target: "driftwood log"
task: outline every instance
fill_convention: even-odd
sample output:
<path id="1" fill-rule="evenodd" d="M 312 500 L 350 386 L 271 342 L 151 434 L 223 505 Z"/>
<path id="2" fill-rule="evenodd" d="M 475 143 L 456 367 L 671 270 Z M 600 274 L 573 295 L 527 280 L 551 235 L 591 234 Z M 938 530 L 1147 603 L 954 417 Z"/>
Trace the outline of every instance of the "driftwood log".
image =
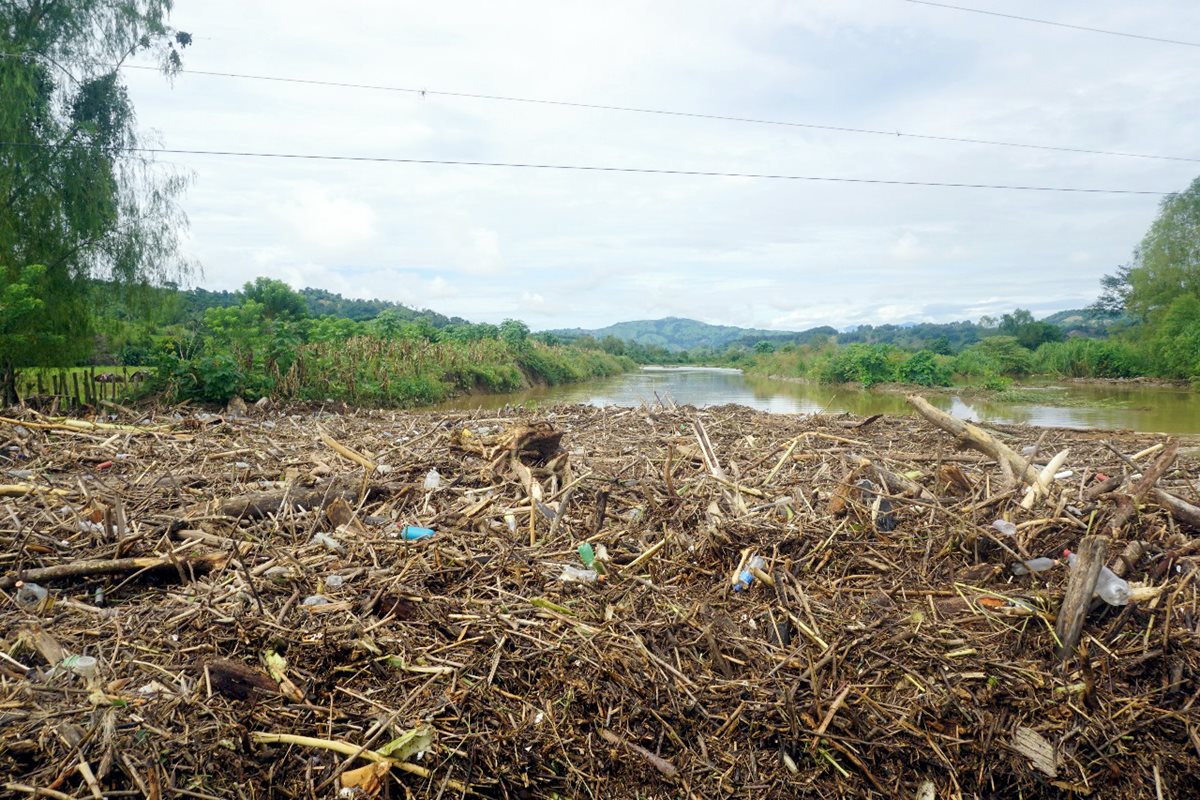
<path id="1" fill-rule="evenodd" d="M 281 491 L 254 492 L 208 503 L 191 506 L 185 513 L 185 517 L 220 516 L 238 519 L 259 519 L 279 512 L 285 508 L 308 510 L 325 507 L 340 498 L 350 503 L 357 503 L 360 497 L 359 486 L 343 483 L 335 483 L 324 486 L 312 487 L 293 486 Z"/>
<path id="2" fill-rule="evenodd" d="M 1196 530 L 1200 530 L 1200 507 L 1187 502 L 1161 489 L 1155 488 L 1150 496 L 1157 504 L 1166 509 L 1174 516 L 1177 521 L 1187 524 Z"/>
<path id="3" fill-rule="evenodd" d="M 1138 504 L 1142 502 L 1160 479 L 1175 461 L 1178 451 L 1178 441 L 1171 441 L 1151 467 L 1144 472 L 1141 478 L 1127 497 L 1122 498 L 1110 524 L 1110 529 L 1113 536 L 1118 536 L 1122 528 L 1136 512 Z"/>
<path id="4" fill-rule="evenodd" d="M 1108 540 L 1106 536 L 1090 535 L 1082 538 L 1077 555 L 1077 560 L 1071 571 L 1064 599 L 1056 621 L 1055 631 L 1060 643 L 1058 654 L 1064 661 L 1073 654 L 1081 638 L 1084 623 L 1101 569 L 1104 564 Z"/>
<path id="5" fill-rule="evenodd" d="M 933 424 L 956 437 L 964 444 L 989 456 L 998 462 L 1008 465 L 1016 477 L 1026 484 L 1033 485 L 1039 481 L 1039 471 L 1019 454 L 997 439 L 973 424 L 958 419 L 935 408 L 919 395 L 909 395 L 907 400 L 921 416 Z"/>

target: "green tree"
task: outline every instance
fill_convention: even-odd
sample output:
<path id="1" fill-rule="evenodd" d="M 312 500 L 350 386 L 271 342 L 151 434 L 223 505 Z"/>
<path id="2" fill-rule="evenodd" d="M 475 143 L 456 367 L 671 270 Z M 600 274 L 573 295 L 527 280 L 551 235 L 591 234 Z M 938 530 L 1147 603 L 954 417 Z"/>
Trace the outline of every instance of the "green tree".
<path id="1" fill-rule="evenodd" d="M 263 315 L 268 319 L 300 320 L 308 315 L 308 306 L 304 296 L 294 290 L 283 281 L 267 277 L 261 276 L 245 284 L 242 291 L 243 296 L 248 300 L 262 305 Z"/>
<path id="2" fill-rule="evenodd" d="M 510 319 L 505 319 L 499 327 L 499 338 L 514 349 L 518 349 L 523 348 L 526 344 L 530 331 L 529 327 L 522 321 Z"/>
<path id="3" fill-rule="evenodd" d="M 1153 325 L 1180 296 L 1200 297 L 1200 178 L 1196 178 L 1184 192 L 1168 195 L 1161 203 L 1158 215 L 1136 249 L 1128 276 L 1127 307 L 1134 316 Z"/>
<path id="4" fill-rule="evenodd" d="M 1107 317 L 1116 317 L 1126 312 L 1130 290 L 1130 275 L 1133 269 L 1132 265 L 1121 265 L 1114 273 L 1104 275 L 1101 279 L 1101 294 L 1095 302 L 1087 308 L 1090 312 Z"/>
<path id="5" fill-rule="evenodd" d="M 759 340 L 754 346 L 754 352 L 761 355 L 773 353 L 775 350 L 774 344 L 766 340 Z"/>
<path id="6" fill-rule="evenodd" d="M 3 391 L 5 398 L 16 398 L 16 370 L 21 367 L 32 366 L 42 363 L 61 345 L 61 336 L 45 323 L 46 318 L 43 312 L 46 301 L 45 268 L 37 265 L 27 267 L 14 277 L 0 272 L 0 365 L 3 369 Z"/>
<path id="7" fill-rule="evenodd" d="M 184 219 L 175 201 L 186 181 L 161 171 L 140 151 L 133 108 L 116 67 L 128 57 L 149 51 L 157 54 L 167 72 L 180 68 L 179 50 L 191 42 L 190 37 L 166 26 L 173 0 L 12 0 L 0 4 L 0 271 L 7 286 L 22 285 L 26 265 L 44 265 L 38 320 L 59 338 L 59 345 L 43 355 L 47 362 L 65 363 L 80 357 L 90 346 L 93 317 L 86 302 L 97 285 L 113 291 L 182 273 L 184 265 L 174 257 Z M 4 364 L 5 401 L 11 402 L 15 363 Z"/>

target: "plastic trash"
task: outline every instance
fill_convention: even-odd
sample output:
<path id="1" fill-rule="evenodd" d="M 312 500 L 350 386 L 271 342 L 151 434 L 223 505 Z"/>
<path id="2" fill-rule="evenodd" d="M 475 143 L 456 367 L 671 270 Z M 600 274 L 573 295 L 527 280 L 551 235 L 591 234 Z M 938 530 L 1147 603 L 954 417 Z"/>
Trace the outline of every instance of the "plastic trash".
<path id="1" fill-rule="evenodd" d="M 896 521 L 892 511 L 892 503 L 886 498 L 878 498 L 877 514 L 874 514 L 874 524 L 879 532 L 889 532 L 896 529 Z M 873 512 L 876 507 L 875 485 L 871 480 L 864 479 L 857 482 L 856 486 L 860 489 L 862 503 L 872 508 Z"/>
<path id="2" fill-rule="evenodd" d="M 328 588 L 341 588 L 346 582 L 346 577 L 341 575 L 334 574 L 325 577 L 325 583 Z"/>
<path id="3" fill-rule="evenodd" d="M 510 532 L 516 532 L 517 528 L 516 516 L 511 513 L 505 513 L 504 518 L 505 522 Z"/>
<path id="4" fill-rule="evenodd" d="M 744 568 L 738 575 L 734 583 L 733 588 L 735 592 L 739 592 L 747 590 L 755 579 L 752 570 L 757 569 L 761 570 L 765 565 L 765 560 L 760 556 L 756 555 L 749 559 Z"/>
<path id="5" fill-rule="evenodd" d="M 1053 568 L 1057 563 L 1055 559 L 1044 557 L 1040 557 L 1012 564 L 1011 571 L 1014 575 L 1024 575 L 1032 573 L 1039 573 Z"/>
<path id="6" fill-rule="evenodd" d="M 36 583 L 16 582 L 16 602 L 20 605 L 26 607 L 35 607 L 40 605 L 48 596 L 48 590 Z"/>
<path id="7" fill-rule="evenodd" d="M 334 552 L 341 553 L 345 553 L 345 547 L 331 536 L 323 532 L 316 532 L 308 544 L 322 544 L 329 550 Z"/>
<path id="8" fill-rule="evenodd" d="M 94 657 L 74 655 L 63 659 L 61 666 L 90 681 L 96 674 L 97 661 Z"/>
<path id="9" fill-rule="evenodd" d="M 425 491 L 433 491 L 439 489 L 441 484 L 441 477 L 439 472 L 435 469 L 432 469 L 425 475 L 424 486 Z"/>
<path id="10" fill-rule="evenodd" d="M 234 465 L 235 469 L 244 471 L 248 470 L 252 467 L 248 462 L 242 461 L 237 461 Z"/>
<path id="11" fill-rule="evenodd" d="M 409 541 L 415 541 L 431 537 L 435 535 L 435 531 L 433 529 L 414 526 L 404 526 L 401 531 L 402 538 Z"/>
<path id="12" fill-rule="evenodd" d="M 582 569 L 569 565 L 564 565 L 562 573 L 559 578 L 562 582 L 569 582 L 594 583 L 598 580 L 599 575 L 595 570 L 589 569 Z"/>
<path id="13" fill-rule="evenodd" d="M 1094 590 L 1094 595 L 1099 597 L 1111 606 L 1123 606 L 1128 604 L 1130 600 L 1130 588 L 1128 582 L 1114 573 L 1107 566 L 1102 566 Z M 1069 567 L 1074 568 L 1077 560 L 1077 555 L 1069 550 L 1063 550 Z"/>
<path id="14" fill-rule="evenodd" d="M 328 597 L 320 594 L 314 594 L 307 597 L 301 602 L 301 606 L 306 607 L 310 607 L 321 606 L 329 604 L 332 602 Z"/>
<path id="15" fill-rule="evenodd" d="M 992 527 L 1006 536 L 1012 537 L 1016 535 L 1018 531 L 1017 526 L 1012 522 L 1002 519 L 997 519 L 992 523 Z"/>
<path id="16" fill-rule="evenodd" d="M 586 542 L 578 546 L 578 553 L 582 562 L 587 569 L 592 569 L 595 559 L 595 552 L 593 546 Z"/>

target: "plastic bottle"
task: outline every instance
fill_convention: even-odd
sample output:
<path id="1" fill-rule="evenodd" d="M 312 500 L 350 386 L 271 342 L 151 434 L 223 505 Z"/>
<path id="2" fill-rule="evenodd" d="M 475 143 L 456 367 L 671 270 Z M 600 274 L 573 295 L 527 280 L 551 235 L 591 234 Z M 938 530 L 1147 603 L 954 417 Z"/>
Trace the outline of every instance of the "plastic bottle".
<path id="1" fill-rule="evenodd" d="M 739 574 L 734 584 L 733 588 L 735 592 L 740 592 L 748 589 L 754 580 L 753 570 L 757 569 L 761 570 L 765 565 L 765 560 L 760 556 L 756 555 L 747 562 L 744 569 Z"/>
<path id="2" fill-rule="evenodd" d="M 424 484 L 424 489 L 427 491 L 433 491 L 439 489 L 441 484 L 441 478 L 440 473 L 435 469 L 429 470 L 425 477 Z"/>
<path id="3" fill-rule="evenodd" d="M 582 569 L 569 565 L 564 565 L 562 573 L 559 578 L 562 582 L 571 582 L 594 583 L 598 580 L 599 575 L 595 570 L 589 569 Z"/>
<path id="4" fill-rule="evenodd" d="M 415 541 L 431 537 L 435 535 L 435 531 L 432 529 L 409 525 L 402 528 L 401 532 L 402 538 L 408 541 Z"/>
<path id="5" fill-rule="evenodd" d="M 1101 566 L 1095 588 L 1094 593 L 1110 605 L 1117 606 L 1123 606 L 1128 604 L 1130 600 L 1130 588 L 1128 582 L 1118 576 L 1105 566 Z M 1063 550 L 1069 567 L 1074 568 L 1077 560 L 1077 555 L 1069 550 Z"/>
<path id="6" fill-rule="evenodd" d="M 992 523 L 992 527 L 1006 536 L 1015 536 L 1017 532 L 1017 526 L 1011 522 L 1003 519 L 997 519 Z"/>
<path id="7" fill-rule="evenodd" d="M 1040 557 L 1012 564 L 1011 571 L 1014 575 L 1023 575 L 1042 572 L 1051 569 L 1057 563 L 1055 559 L 1044 557 Z"/>
<path id="8" fill-rule="evenodd" d="M 61 665 L 78 675 L 90 681 L 94 677 L 96 672 L 97 662 L 94 657 L 86 656 L 73 655 L 62 660 Z"/>
<path id="9" fill-rule="evenodd" d="M 345 552 L 344 546 L 331 536 L 323 532 L 316 532 L 308 544 L 320 544 L 324 546 L 329 550 L 334 552 L 341 553 Z"/>
<path id="10" fill-rule="evenodd" d="M 37 607 L 48 597 L 48 590 L 41 586 L 35 583 L 17 582 L 16 587 L 16 602 L 20 605 L 26 607 Z"/>

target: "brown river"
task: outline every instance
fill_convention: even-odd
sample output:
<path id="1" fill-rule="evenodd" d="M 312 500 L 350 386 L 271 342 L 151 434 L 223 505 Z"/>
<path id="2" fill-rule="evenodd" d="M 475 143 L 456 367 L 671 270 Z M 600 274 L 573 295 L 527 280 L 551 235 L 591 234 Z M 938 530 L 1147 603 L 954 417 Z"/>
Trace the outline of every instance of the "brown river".
<path id="1" fill-rule="evenodd" d="M 702 407 L 734 403 L 773 413 L 799 414 L 849 412 L 864 416 L 878 413 L 899 414 L 911 412 L 901 393 L 793 382 L 745 375 L 736 369 L 692 367 L 646 367 L 634 372 L 595 381 L 556 387 L 540 387 L 517 393 L 460 397 L 439 408 L 498 408 L 509 405 L 589 404 L 599 406 L 632 406 L 666 400 Z M 1182 434 L 1200 434 L 1200 391 L 1129 384 L 1042 383 L 1017 387 L 1009 399 L 969 397 L 939 392 L 925 394 L 932 404 L 959 417 L 983 421 L 1080 428 L 1127 429 L 1136 431 Z"/>

